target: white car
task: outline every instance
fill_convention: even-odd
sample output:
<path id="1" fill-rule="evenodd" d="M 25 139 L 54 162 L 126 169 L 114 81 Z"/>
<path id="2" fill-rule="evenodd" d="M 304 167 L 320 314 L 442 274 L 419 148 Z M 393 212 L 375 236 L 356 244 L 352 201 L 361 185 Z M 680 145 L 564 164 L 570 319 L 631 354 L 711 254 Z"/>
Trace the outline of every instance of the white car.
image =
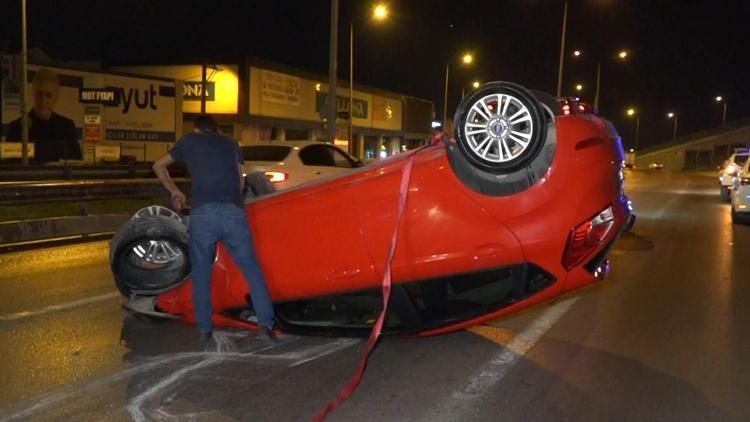
<path id="1" fill-rule="evenodd" d="M 750 221 L 750 160 L 746 160 L 742 168 L 737 173 L 737 175 L 734 179 L 733 186 L 731 192 L 731 215 L 733 223 L 745 222 Z"/>
<path id="2" fill-rule="evenodd" d="M 741 170 L 748 160 L 750 156 L 750 150 L 746 149 L 741 149 L 736 151 L 726 160 L 719 173 L 720 189 L 720 194 L 721 200 L 725 201 L 730 200 L 731 193 L 737 173 Z"/>
<path id="3" fill-rule="evenodd" d="M 364 164 L 360 161 L 356 160 L 337 147 L 328 143 L 311 141 L 264 141 L 240 146 L 244 158 L 243 171 L 246 175 L 257 170 L 263 172 L 275 186 L 277 190 L 281 190 L 304 183 L 349 171 Z"/>

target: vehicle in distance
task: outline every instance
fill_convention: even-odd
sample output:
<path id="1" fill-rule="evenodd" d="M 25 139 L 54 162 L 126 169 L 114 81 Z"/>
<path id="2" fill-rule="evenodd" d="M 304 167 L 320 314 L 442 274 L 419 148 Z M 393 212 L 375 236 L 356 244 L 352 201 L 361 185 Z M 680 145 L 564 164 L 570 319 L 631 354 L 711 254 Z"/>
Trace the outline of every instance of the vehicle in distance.
<path id="1" fill-rule="evenodd" d="M 650 163 L 649 164 L 649 169 L 661 170 L 664 166 L 662 162 L 658 161 L 654 161 Z"/>
<path id="2" fill-rule="evenodd" d="M 737 171 L 733 181 L 731 192 L 731 218 L 733 223 L 747 223 L 750 219 L 750 160 L 745 160 L 743 166 Z"/>
<path id="3" fill-rule="evenodd" d="M 750 156 L 750 149 L 744 148 L 735 150 L 723 164 L 719 172 L 720 195 L 721 201 L 729 201 L 731 198 L 731 191 L 735 183 L 735 178 L 739 170 L 741 170 Z"/>
<path id="4" fill-rule="evenodd" d="M 337 147 L 328 143 L 311 141 L 264 141 L 240 146 L 244 159 L 243 172 L 249 174 L 255 171 L 262 171 L 279 191 L 294 186 L 352 170 L 363 165 L 361 161 L 356 160 Z"/>
<path id="5" fill-rule="evenodd" d="M 596 115 L 563 114 L 555 98 L 506 82 L 489 82 L 465 97 L 455 113 L 455 139 L 446 136 L 427 145 L 321 181 L 247 200 L 246 211 L 281 331 L 341 335 L 367 335 L 382 307 L 382 282 L 392 235 L 396 230 L 399 241 L 392 260 L 392 289 L 383 334 L 427 336 L 458 330 L 506 315 L 603 279 L 609 271 L 608 254 L 618 235 L 634 220 L 623 187 L 621 139 L 611 123 Z M 111 241 L 110 262 L 116 285 L 125 298 L 124 306 L 134 312 L 175 318 L 194 323 L 187 231 L 176 215 L 145 215 L 123 226 Z M 215 324 L 255 329 L 248 287 L 224 247 L 219 244 L 212 279 Z M 402 220 L 396 225 L 401 193 L 408 194 Z M 410 183 L 402 190 L 402 178 L 406 169 L 411 168 Z"/>

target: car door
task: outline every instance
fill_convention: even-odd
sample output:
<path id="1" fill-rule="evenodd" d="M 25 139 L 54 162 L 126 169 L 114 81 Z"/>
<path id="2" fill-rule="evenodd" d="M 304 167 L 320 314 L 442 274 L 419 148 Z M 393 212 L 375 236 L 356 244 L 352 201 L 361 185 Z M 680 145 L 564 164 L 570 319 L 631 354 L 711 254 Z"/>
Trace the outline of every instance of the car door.
<path id="1" fill-rule="evenodd" d="M 354 160 L 341 150 L 333 146 L 324 144 L 316 144 L 303 147 L 299 152 L 299 160 L 303 163 L 305 176 L 314 180 L 341 173 L 356 167 Z"/>

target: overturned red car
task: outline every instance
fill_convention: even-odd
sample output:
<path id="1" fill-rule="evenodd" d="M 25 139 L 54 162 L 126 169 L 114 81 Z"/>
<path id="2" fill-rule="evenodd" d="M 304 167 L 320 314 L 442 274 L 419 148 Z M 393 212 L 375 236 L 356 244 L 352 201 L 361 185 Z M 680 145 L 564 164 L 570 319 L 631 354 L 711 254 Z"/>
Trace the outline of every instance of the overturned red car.
<path id="1" fill-rule="evenodd" d="M 608 253 L 619 234 L 633 222 L 630 207 L 623 190 L 621 164 L 624 157 L 619 135 L 608 121 L 593 114 L 564 114 L 558 99 L 506 82 L 491 82 L 464 98 L 455 115 L 455 140 L 445 137 L 439 142 L 361 167 L 350 172 L 281 192 L 263 194 L 263 180 L 250 181 L 256 194 L 245 201 L 248 219 L 276 312 L 277 323 L 283 331 L 338 335 L 367 335 L 382 307 L 381 283 L 392 232 L 398 229 L 398 242 L 392 262 L 393 284 L 383 334 L 430 335 L 457 330 L 494 319 L 604 278 L 609 269 Z M 137 214 L 112 240 L 110 258 L 116 285 L 126 298 L 124 306 L 134 312 L 193 322 L 187 228 L 181 217 L 161 207 L 150 207 Z M 215 324 L 252 328 L 254 319 L 247 284 L 222 245 L 218 246 L 212 281 Z M 401 176 L 407 160 L 413 160 L 405 212 L 396 228 Z"/>

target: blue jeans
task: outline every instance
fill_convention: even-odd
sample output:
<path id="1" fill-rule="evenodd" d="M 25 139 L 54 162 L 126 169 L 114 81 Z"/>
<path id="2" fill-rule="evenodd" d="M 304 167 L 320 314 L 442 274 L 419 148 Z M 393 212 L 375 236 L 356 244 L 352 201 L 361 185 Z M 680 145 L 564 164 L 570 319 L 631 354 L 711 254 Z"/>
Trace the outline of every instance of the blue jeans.
<path id="1" fill-rule="evenodd" d="M 211 288 L 210 284 L 214 259 L 216 252 L 216 242 L 222 241 L 250 287 L 252 303 L 259 323 L 269 328 L 273 326 L 274 312 L 263 274 L 256 256 L 251 233 L 249 229 L 244 208 L 228 203 L 211 202 L 202 205 L 191 211 L 189 222 L 189 238 L 192 269 L 193 303 L 199 331 L 203 333 L 212 332 L 213 326 L 211 319 L 212 313 Z"/>

